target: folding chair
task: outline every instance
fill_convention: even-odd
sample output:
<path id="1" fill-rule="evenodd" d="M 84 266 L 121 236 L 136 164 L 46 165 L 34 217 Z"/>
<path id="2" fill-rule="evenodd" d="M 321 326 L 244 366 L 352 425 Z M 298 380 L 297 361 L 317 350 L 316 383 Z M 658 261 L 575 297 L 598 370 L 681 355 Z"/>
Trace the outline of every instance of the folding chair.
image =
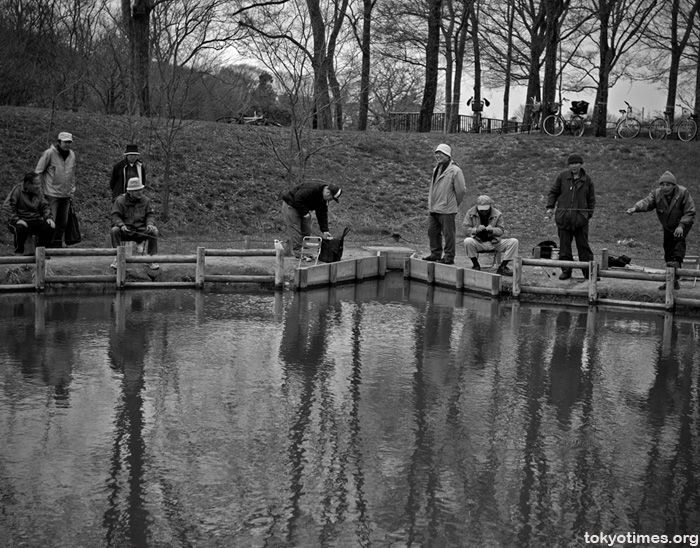
<path id="1" fill-rule="evenodd" d="M 318 258 L 321 248 L 322 238 L 315 236 L 308 236 L 303 238 L 301 249 L 299 253 L 299 259 L 298 268 L 300 267 L 302 262 L 307 258 L 315 261 L 314 264 L 318 265 Z"/>
<path id="2" fill-rule="evenodd" d="M 497 264 L 501 264 L 501 251 L 491 250 L 479 251 L 477 256 L 488 254 L 492 255 L 492 264 L 488 268 L 493 268 L 497 266 Z"/>

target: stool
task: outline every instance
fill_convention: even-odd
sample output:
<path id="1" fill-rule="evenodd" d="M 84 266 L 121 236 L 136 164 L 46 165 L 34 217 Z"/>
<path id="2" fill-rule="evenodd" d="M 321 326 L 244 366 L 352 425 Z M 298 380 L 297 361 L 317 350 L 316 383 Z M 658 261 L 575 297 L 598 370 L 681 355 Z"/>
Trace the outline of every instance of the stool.
<path id="1" fill-rule="evenodd" d="M 483 251 L 479 251 L 477 256 L 477 260 L 480 255 L 485 254 L 489 254 L 493 256 L 492 264 L 487 268 L 493 268 L 500 264 L 502 259 L 501 258 L 501 252 L 496 250 L 487 250 Z"/>
<path id="2" fill-rule="evenodd" d="M 314 260 L 316 266 L 318 263 L 318 257 L 320 253 L 322 241 L 322 237 L 312 236 L 305 236 L 302 241 L 302 246 L 299 255 L 298 269 L 301 265 L 302 261 L 308 258 L 308 260 Z"/>

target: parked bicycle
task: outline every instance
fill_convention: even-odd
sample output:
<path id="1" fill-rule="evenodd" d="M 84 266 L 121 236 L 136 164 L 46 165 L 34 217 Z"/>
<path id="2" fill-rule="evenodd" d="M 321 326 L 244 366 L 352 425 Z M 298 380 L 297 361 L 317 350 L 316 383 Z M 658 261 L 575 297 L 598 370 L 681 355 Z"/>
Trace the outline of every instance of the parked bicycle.
<path id="1" fill-rule="evenodd" d="M 540 129 L 539 125 L 542 109 L 542 103 L 536 100 L 534 96 L 529 99 L 531 99 L 529 116 L 523 120 L 523 131 L 527 131 L 529 133 Z"/>
<path id="2" fill-rule="evenodd" d="M 490 102 L 485 98 L 481 100 L 477 103 L 472 96 L 467 102 L 468 107 L 470 104 L 474 113 L 472 126 L 469 131 L 476 133 L 481 133 L 486 129 L 482 118 L 482 112 L 485 105 L 486 107 L 490 106 Z"/>
<path id="3" fill-rule="evenodd" d="M 585 128 L 585 121 L 581 114 L 586 115 L 589 104 L 585 101 L 573 101 L 570 109 L 572 113 L 569 119 L 564 118 L 560 112 L 561 104 L 557 102 L 551 103 L 550 110 L 551 114 L 543 120 L 543 129 L 548 135 L 555 136 L 559 136 L 566 130 L 576 137 L 583 135 Z"/>
<path id="4" fill-rule="evenodd" d="M 687 142 L 693 139 L 697 133 L 698 128 L 695 119 L 695 115 L 691 115 L 688 109 L 678 105 L 682 110 L 683 114 L 671 126 L 670 119 L 671 112 L 667 110 L 664 113 L 664 118 L 655 118 L 651 123 L 649 127 L 649 137 L 652 139 L 664 139 L 674 131 L 677 133 L 679 140 Z"/>
<path id="5" fill-rule="evenodd" d="M 635 118 L 633 114 L 633 107 L 626 101 L 627 108 L 624 110 L 620 110 L 621 116 L 619 120 L 617 121 L 615 129 L 615 136 L 624 139 L 631 139 L 637 137 L 641 130 L 641 124 L 638 119 Z"/>

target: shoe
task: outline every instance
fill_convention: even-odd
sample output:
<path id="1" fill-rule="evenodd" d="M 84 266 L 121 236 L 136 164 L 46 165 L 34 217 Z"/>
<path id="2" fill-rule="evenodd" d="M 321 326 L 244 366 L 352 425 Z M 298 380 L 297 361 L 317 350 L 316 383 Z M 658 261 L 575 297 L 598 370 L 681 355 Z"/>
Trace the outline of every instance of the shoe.
<path id="1" fill-rule="evenodd" d="M 439 259 L 436 261 L 435 262 L 448 265 L 454 265 L 454 260 L 450 259 L 446 259 L 442 258 L 444 259 Z"/>
<path id="2" fill-rule="evenodd" d="M 571 279 L 572 275 L 570 271 L 564 271 L 560 274 L 559 279 L 560 280 L 566 280 Z"/>
<path id="3" fill-rule="evenodd" d="M 117 263 L 117 261 L 115 261 L 110 264 L 110 268 L 114 269 L 115 271 L 118 268 Z"/>
<path id="4" fill-rule="evenodd" d="M 160 265 L 156 263 L 149 263 L 148 266 L 149 269 L 152 270 L 157 270 L 161 267 L 158 266 Z"/>
<path id="5" fill-rule="evenodd" d="M 481 269 L 480 264 L 477 263 L 472 266 L 472 269 L 475 270 L 480 271 Z"/>
<path id="6" fill-rule="evenodd" d="M 441 259 L 433 255 L 428 255 L 430 256 L 423 257 L 422 260 L 426 261 L 435 262 L 440 260 Z"/>
<path id="7" fill-rule="evenodd" d="M 674 290 L 678 290 L 680 289 L 680 285 L 678 281 L 675 281 L 674 284 Z M 658 289 L 661 291 L 665 291 L 666 289 L 666 285 L 665 283 L 658 287 Z"/>
<path id="8" fill-rule="evenodd" d="M 512 271 L 509 267 L 505 266 L 499 266 L 497 270 L 496 269 L 496 274 L 503 276 L 509 277 L 513 276 L 513 272 Z"/>
<path id="9" fill-rule="evenodd" d="M 667 268 L 668 267 L 679 268 L 681 268 L 681 264 L 677 261 L 670 261 L 666 263 Z"/>

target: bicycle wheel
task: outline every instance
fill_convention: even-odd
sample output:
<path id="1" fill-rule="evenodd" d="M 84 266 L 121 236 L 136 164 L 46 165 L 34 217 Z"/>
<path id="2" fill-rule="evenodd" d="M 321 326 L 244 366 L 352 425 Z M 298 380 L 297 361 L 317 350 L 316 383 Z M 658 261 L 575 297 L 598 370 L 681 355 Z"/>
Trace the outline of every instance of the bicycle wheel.
<path id="1" fill-rule="evenodd" d="M 667 132 L 668 127 L 665 119 L 659 118 L 655 118 L 651 123 L 649 127 L 649 135 L 650 139 L 654 140 L 658 140 L 666 138 Z"/>
<path id="2" fill-rule="evenodd" d="M 630 139 L 635 138 L 639 134 L 641 129 L 641 125 L 637 119 L 633 118 L 625 118 L 618 123 L 617 128 L 617 133 L 621 138 L 626 139 Z"/>
<path id="3" fill-rule="evenodd" d="M 697 125 L 695 121 L 690 118 L 686 118 L 679 123 L 678 130 L 678 137 L 680 141 L 687 142 L 691 140 L 695 137 L 697 131 Z"/>
<path id="4" fill-rule="evenodd" d="M 571 132 L 574 136 L 579 137 L 583 135 L 585 128 L 585 121 L 581 116 L 575 115 L 571 117 L 569 128 Z"/>
<path id="5" fill-rule="evenodd" d="M 545 132 L 546 133 L 551 136 L 558 136 L 562 134 L 564 130 L 564 121 L 560 114 L 553 114 L 546 117 L 543 122 L 542 127 Z"/>

